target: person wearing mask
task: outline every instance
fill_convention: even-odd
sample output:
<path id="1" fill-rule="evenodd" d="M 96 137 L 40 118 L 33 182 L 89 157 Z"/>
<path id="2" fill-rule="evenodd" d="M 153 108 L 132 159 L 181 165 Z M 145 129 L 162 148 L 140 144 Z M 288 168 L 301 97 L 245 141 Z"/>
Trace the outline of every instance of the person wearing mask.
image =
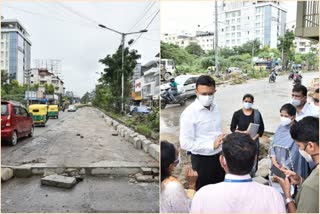
<path id="1" fill-rule="evenodd" d="M 184 187 L 176 178 L 171 175 L 175 167 L 179 164 L 180 160 L 180 156 L 178 151 L 173 144 L 166 141 L 161 141 L 161 175 L 161 202 L 160 213 L 185 213 L 189 212 L 190 207 L 191 203 L 191 199 L 195 192 L 195 185 L 197 178 L 197 173 L 190 168 L 187 169 L 186 174 L 186 178 L 190 186 L 186 194 Z"/>
<path id="2" fill-rule="evenodd" d="M 270 150 L 272 162 L 273 165 L 280 169 L 283 168 L 283 169 L 287 168 L 295 172 L 299 175 L 305 178 L 309 175 L 308 164 L 304 158 L 300 155 L 298 146 L 295 143 L 290 134 L 290 128 L 297 122 L 295 121 L 296 111 L 295 107 L 292 104 L 288 103 L 281 107 L 280 112 L 280 125 L 277 129 L 274 135 Z"/>
<path id="3" fill-rule="evenodd" d="M 308 103 L 307 102 L 307 89 L 305 86 L 301 85 L 295 85 L 292 90 L 292 99 L 291 103 L 296 107 L 297 114 L 296 112 L 296 120 L 299 121 L 303 118 L 307 116 L 318 116 L 319 112 Z"/>
<path id="4" fill-rule="evenodd" d="M 315 165 L 310 174 L 305 180 L 298 174 L 290 170 L 282 170 L 286 176 L 285 179 L 275 176 L 274 177 L 275 180 L 280 183 L 281 187 L 283 190 L 285 197 L 286 205 L 289 213 L 296 213 L 294 212 L 303 213 L 320 213 L 319 206 L 319 118 L 309 116 L 304 118 L 295 124 L 291 128 L 290 133 L 295 142 L 299 148 L 299 152 L 308 162 L 313 161 Z M 300 187 L 297 195 L 294 200 L 291 196 L 290 187 L 292 184 Z"/>
<path id="5" fill-rule="evenodd" d="M 223 181 L 225 173 L 219 162 L 219 154 L 221 151 L 221 145 L 224 134 L 221 133 L 221 120 L 218 106 L 214 100 L 214 95 L 216 91 L 215 82 L 209 75 L 201 75 L 196 82 L 196 95 L 197 97 L 194 102 L 187 107 L 182 113 L 180 117 L 180 144 L 182 149 L 191 153 L 191 158 L 192 168 L 198 172 L 198 179 L 196 185 L 196 190 L 199 190 L 203 186 Z"/>
<path id="6" fill-rule="evenodd" d="M 257 109 L 253 109 L 254 98 L 253 95 L 249 94 L 245 94 L 243 97 L 242 101 L 243 107 L 239 110 L 235 112 L 234 112 L 231 123 L 230 128 L 231 132 L 235 132 L 244 133 L 249 135 L 249 133 L 247 130 L 251 122 L 252 123 L 259 124 L 259 129 L 257 134 L 253 137 L 253 141 L 255 141 L 258 149 L 257 152 L 257 157 L 259 154 L 259 137 L 263 137 L 262 136 L 264 132 L 264 123 L 261 114 Z M 258 165 L 257 162 L 256 162 L 251 174 L 253 176 L 257 170 Z"/>
<path id="7" fill-rule="evenodd" d="M 200 189 L 195 195 L 192 201 L 191 209 L 190 213 L 238 213 L 242 212 L 247 213 L 285 213 L 285 205 L 281 194 L 273 188 L 253 181 L 249 173 L 253 167 L 256 158 L 257 148 L 251 137 L 246 134 L 234 132 L 228 135 L 223 141 L 222 148 L 222 152 L 219 158 L 219 161 L 226 173 L 224 182 L 208 185 Z"/>

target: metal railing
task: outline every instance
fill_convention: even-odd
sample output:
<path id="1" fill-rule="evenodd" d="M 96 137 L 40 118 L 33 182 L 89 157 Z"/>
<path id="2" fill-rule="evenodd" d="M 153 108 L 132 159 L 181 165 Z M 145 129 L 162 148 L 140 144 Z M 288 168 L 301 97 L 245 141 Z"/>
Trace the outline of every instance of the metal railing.
<path id="1" fill-rule="evenodd" d="M 304 17 L 303 15 L 304 23 L 304 27 L 318 27 L 319 25 L 319 1 L 306 1 L 305 3 L 304 1 L 305 6 Z"/>

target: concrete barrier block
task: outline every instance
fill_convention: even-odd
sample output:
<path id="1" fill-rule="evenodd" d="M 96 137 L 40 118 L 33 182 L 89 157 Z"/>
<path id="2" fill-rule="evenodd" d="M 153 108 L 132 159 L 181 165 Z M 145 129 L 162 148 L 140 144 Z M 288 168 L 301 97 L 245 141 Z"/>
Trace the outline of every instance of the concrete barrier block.
<path id="1" fill-rule="evenodd" d="M 141 149 L 142 147 L 142 142 L 140 138 L 136 137 L 134 139 L 134 147 L 137 149 Z"/>
<path id="2" fill-rule="evenodd" d="M 20 178 L 25 178 L 30 177 L 32 176 L 32 172 L 31 167 L 15 167 L 13 170 L 14 176 Z"/>
<path id="3" fill-rule="evenodd" d="M 146 140 L 142 140 L 142 148 L 144 151 L 144 152 L 148 153 L 149 147 L 152 143 L 150 140 L 144 139 Z"/>
<path id="4" fill-rule="evenodd" d="M 5 181 L 10 180 L 13 176 L 13 170 L 9 168 L 2 168 L 1 171 L 1 181 Z"/>
<path id="5" fill-rule="evenodd" d="M 149 155 L 158 161 L 160 161 L 160 156 L 159 158 L 160 152 L 160 146 L 155 144 L 151 144 L 149 147 L 148 154 L 149 152 Z"/>

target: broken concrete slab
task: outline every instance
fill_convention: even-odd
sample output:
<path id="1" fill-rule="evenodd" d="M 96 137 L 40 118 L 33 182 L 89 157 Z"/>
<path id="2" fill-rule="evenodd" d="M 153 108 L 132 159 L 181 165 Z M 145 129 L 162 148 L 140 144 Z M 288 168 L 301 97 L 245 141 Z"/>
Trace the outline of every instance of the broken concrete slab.
<path id="1" fill-rule="evenodd" d="M 142 140 L 146 140 L 147 138 L 143 135 L 138 135 L 138 138 Z"/>
<path id="2" fill-rule="evenodd" d="M 10 180 L 13 176 L 13 170 L 9 168 L 2 168 L 1 171 L 1 181 L 5 181 Z"/>
<path id="3" fill-rule="evenodd" d="M 136 180 L 139 182 L 153 182 L 154 180 L 152 176 L 150 175 L 143 175 L 139 173 L 135 175 Z"/>
<path id="4" fill-rule="evenodd" d="M 77 183 L 76 178 L 72 177 L 67 177 L 59 175 L 50 175 L 41 179 L 41 184 L 43 185 L 59 187 L 66 188 L 70 189 L 71 188 Z"/>
<path id="5" fill-rule="evenodd" d="M 150 140 L 146 139 L 147 140 L 142 140 L 142 148 L 144 151 L 144 152 L 148 153 L 149 145 L 153 144 L 152 143 Z"/>
<path id="6" fill-rule="evenodd" d="M 20 167 L 15 167 L 13 170 L 14 176 L 20 178 L 25 178 L 30 177 L 32 176 L 32 172 L 31 167 L 24 167 L 18 166 Z"/>
<path id="7" fill-rule="evenodd" d="M 151 144 L 149 147 L 148 154 L 149 152 L 149 155 L 158 161 L 160 160 L 160 156 L 159 158 L 160 152 L 160 146 L 155 144 Z"/>
<path id="8" fill-rule="evenodd" d="M 142 174 L 143 175 L 152 175 L 152 168 L 143 167 L 141 168 Z"/>

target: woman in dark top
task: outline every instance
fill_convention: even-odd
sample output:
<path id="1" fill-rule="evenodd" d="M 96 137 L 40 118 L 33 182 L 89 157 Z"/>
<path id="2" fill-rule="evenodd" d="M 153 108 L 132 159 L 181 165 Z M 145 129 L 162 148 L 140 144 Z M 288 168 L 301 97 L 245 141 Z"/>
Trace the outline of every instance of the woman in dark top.
<path id="1" fill-rule="evenodd" d="M 253 137 L 253 139 L 257 144 L 258 150 L 258 156 L 259 152 L 259 137 L 263 137 L 262 136 L 264 132 L 264 125 L 262 117 L 260 113 L 257 109 L 253 109 L 252 107 L 254 100 L 254 99 L 253 95 L 249 94 L 245 94 L 243 97 L 243 108 L 235 112 L 234 113 L 232 119 L 230 128 L 232 132 L 237 132 L 249 134 L 247 130 L 250 124 L 250 123 L 254 123 L 259 124 L 259 129 L 257 135 Z M 257 169 L 257 163 L 255 167 L 255 172 Z"/>

